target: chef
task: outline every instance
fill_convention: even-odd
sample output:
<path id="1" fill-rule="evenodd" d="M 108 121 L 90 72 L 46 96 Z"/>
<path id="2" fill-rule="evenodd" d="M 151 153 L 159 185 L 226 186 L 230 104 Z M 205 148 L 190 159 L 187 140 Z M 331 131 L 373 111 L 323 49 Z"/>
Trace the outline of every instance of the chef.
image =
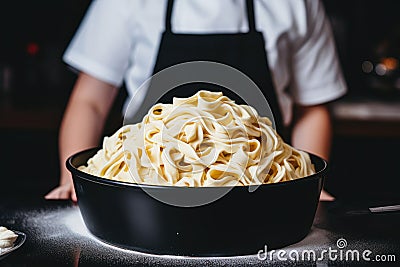
<path id="1" fill-rule="evenodd" d="M 321 2 L 317 0 L 134 0 L 94 0 L 77 32 L 64 55 L 64 61 L 79 72 L 78 77 L 65 112 L 60 130 L 59 145 L 61 168 L 60 185 L 45 197 L 51 199 L 76 198 L 71 177 L 65 166 L 65 161 L 70 155 L 87 148 L 98 146 L 106 118 L 121 85 L 124 81 L 128 91 L 127 104 L 143 82 L 157 72 L 178 63 L 196 61 L 211 61 L 226 64 L 241 71 L 251 78 L 261 90 L 271 107 L 278 130 L 291 125 L 291 144 L 295 147 L 328 159 L 331 145 L 331 123 L 327 103 L 345 94 L 346 87 L 341 71 L 330 26 Z M 323 190 L 321 199 L 328 200 L 333 198 Z"/>

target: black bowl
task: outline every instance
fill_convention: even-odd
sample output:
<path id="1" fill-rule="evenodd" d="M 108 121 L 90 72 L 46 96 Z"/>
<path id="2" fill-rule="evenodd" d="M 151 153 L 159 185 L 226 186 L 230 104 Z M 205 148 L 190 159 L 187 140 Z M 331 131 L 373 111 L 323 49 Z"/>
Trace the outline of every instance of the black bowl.
<path id="1" fill-rule="evenodd" d="M 178 199 L 181 194 L 211 194 L 220 188 L 202 187 L 144 186 L 147 192 L 143 190 L 141 185 L 115 181 L 98 177 L 80 171 L 76 168 L 85 164 L 100 148 L 93 148 L 73 155 L 67 161 L 67 167 L 72 174 L 80 208 L 86 226 L 91 233 L 106 243 L 146 253 L 188 256 L 226 256 L 255 254 L 267 245 L 269 249 L 279 248 L 299 241 L 307 235 L 312 225 L 328 164 L 322 159 L 314 155 L 309 155 L 316 168 L 317 173 L 308 177 L 286 182 L 262 185 L 255 191 L 250 193 L 247 186 L 234 187 L 220 199 L 205 205 L 194 207 L 180 207 L 163 203 L 155 199 L 148 194 L 173 193 Z"/>

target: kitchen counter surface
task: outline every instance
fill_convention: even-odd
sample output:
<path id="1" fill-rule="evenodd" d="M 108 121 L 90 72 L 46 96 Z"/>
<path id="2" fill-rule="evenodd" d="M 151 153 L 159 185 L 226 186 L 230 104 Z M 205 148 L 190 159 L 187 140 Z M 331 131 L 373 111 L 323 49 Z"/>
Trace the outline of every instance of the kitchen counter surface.
<path id="1" fill-rule="evenodd" d="M 320 202 L 312 229 L 308 236 L 300 242 L 281 249 L 285 252 L 269 252 L 264 260 L 258 258 L 256 250 L 253 255 L 234 257 L 214 258 L 199 258 L 149 255 L 117 248 L 100 242 L 89 233 L 84 225 L 78 207 L 69 201 L 47 201 L 40 199 L 21 200 L 16 201 L 4 200 L 0 202 L 0 225 L 26 233 L 27 239 L 23 246 L 5 258 L 0 260 L 0 266 L 139 266 L 266 266 L 274 264 L 281 266 L 341 266 L 373 264 L 379 266 L 387 266 L 389 262 L 395 265 L 400 262 L 400 212 L 377 214 L 368 214 L 348 215 L 346 212 L 353 208 L 348 205 L 344 205 L 339 202 Z M 309 260 L 307 254 L 310 250 L 315 252 L 317 260 Z M 365 261 L 362 257 L 362 253 L 368 249 L 372 253 L 366 256 L 370 261 Z M 351 255 L 350 251 L 358 250 L 359 255 L 359 261 Z M 330 258 L 328 254 L 329 249 L 338 251 L 331 254 L 333 258 L 335 254 L 338 259 Z M 381 259 L 386 258 L 386 263 L 378 262 L 377 255 Z M 289 254 L 293 258 L 298 257 L 299 261 L 290 260 Z M 282 257 L 287 261 L 280 260 L 277 255 Z M 340 261 L 340 253 L 344 254 Z M 325 254 L 321 253 L 326 250 Z"/>
<path id="2" fill-rule="evenodd" d="M 400 137 L 400 100 L 397 96 L 390 99 L 384 99 L 369 97 L 346 97 L 331 104 L 334 127 L 334 132 L 335 136 L 385 137 L 398 138 Z"/>

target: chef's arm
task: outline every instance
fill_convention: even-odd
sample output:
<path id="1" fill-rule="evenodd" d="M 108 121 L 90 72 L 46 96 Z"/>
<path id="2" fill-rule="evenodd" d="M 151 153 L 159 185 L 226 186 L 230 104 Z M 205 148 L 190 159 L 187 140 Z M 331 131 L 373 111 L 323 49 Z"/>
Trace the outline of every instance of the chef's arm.
<path id="1" fill-rule="evenodd" d="M 67 106 L 64 115 L 61 125 L 59 137 L 60 169 L 60 185 L 45 196 L 48 199 L 64 199 L 71 198 L 76 201 L 76 196 L 74 190 L 71 176 L 65 165 L 66 159 L 71 155 L 82 150 L 93 147 L 98 146 L 105 122 L 118 91 L 116 87 L 101 81 L 91 76 L 84 73 L 80 73 L 74 87 Z"/>
<path id="2" fill-rule="evenodd" d="M 299 149 L 307 151 L 317 155 L 327 160 L 329 159 L 332 136 L 332 128 L 330 112 L 327 105 L 303 106 L 296 105 L 294 112 L 294 120 L 292 136 L 292 145 Z M 324 190 L 321 193 L 320 200 L 333 200 L 333 197 Z"/>

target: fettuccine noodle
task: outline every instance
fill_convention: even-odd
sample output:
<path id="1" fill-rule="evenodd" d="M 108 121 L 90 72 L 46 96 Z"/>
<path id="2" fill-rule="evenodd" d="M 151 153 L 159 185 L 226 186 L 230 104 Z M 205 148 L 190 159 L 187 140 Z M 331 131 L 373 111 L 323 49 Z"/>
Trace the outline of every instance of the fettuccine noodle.
<path id="1" fill-rule="evenodd" d="M 205 91 L 200 91 L 189 98 L 174 98 L 173 104 L 157 104 L 152 107 L 140 123 L 125 126 L 119 129 L 113 136 L 104 138 L 103 147 L 95 156 L 88 160 L 87 166 L 81 166 L 79 170 L 98 176 L 114 180 L 144 184 L 201 187 L 248 185 L 282 182 L 308 176 L 316 172 L 307 153 L 297 150 L 286 144 L 271 126 L 271 122 L 268 118 L 259 116 L 254 108 L 247 105 L 238 105 L 232 100 L 220 93 Z"/>

